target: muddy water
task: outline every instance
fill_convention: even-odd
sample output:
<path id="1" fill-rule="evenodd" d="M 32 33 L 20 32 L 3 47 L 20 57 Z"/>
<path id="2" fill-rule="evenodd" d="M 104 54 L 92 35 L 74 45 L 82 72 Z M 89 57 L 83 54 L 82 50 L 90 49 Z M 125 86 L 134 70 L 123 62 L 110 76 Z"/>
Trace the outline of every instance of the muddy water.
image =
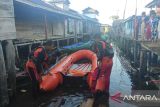
<path id="1" fill-rule="evenodd" d="M 46 93 L 42 93 L 35 99 L 31 96 L 30 91 L 31 91 L 29 86 L 25 87 L 27 86 L 21 88 L 17 90 L 17 93 L 16 98 L 13 99 L 10 105 L 10 107 L 80 107 L 80 105 L 90 97 L 92 96 L 92 95 L 88 89 L 89 88 L 85 85 L 84 78 L 78 78 L 80 79 L 72 78 L 72 80 L 68 80 L 68 78 L 66 78 L 66 81 L 65 86 L 61 86 L 57 88 L 54 92 Z M 133 68 L 131 66 L 127 60 L 123 57 L 120 55 L 120 51 L 115 47 L 114 49 L 115 51 L 115 55 L 113 59 L 113 66 L 111 75 L 110 80 L 110 96 L 115 95 L 117 93 L 127 93 L 129 94 L 133 91 L 131 90 L 139 89 L 137 90 L 146 89 L 156 89 L 154 86 L 147 84 L 146 79 L 141 77 L 137 71 Z M 135 105 L 131 104 L 121 101 L 116 101 L 110 98 L 109 96 L 109 100 L 107 102 L 105 99 L 105 105 L 103 105 L 103 107 L 107 106 L 114 107 L 138 107 Z M 20 92 L 21 89 L 24 89 L 28 92 Z"/>

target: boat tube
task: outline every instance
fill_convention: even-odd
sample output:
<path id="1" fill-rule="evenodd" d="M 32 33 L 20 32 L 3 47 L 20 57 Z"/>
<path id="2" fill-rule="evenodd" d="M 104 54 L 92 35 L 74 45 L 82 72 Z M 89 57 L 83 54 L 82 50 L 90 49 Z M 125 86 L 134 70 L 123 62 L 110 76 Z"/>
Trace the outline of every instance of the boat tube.
<path id="1" fill-rule="evenodd" d="M 64 58 L 52 68 L 50 69 L 49 73 L 43 76 L 42 77 L 42 82 L 40 84 L 40 88 L 45 91 L 50 91 L 54 89 L 60 84 L 63 82 L 63 78 L 61 74 L 65 75 L 69 75 L 68 74 L 72 76 L 83 76 L 87 74 L 88 73 L 93 73 L 97 67 L 97 57 L 95 53 L 89 50 L 80 50 Z M 81 59 L 86 59 L 90 60 L 91 64 L 91 69 L 89 71 L 85 72 L 84 72 L 81 70 L 72 70 L 70 69 L 72 65 L 76 62 L 80 60 L 83 60 Z M 91 86 L 91 78 L 92 80 L 91 76 L 88 82 L 90 85 L 88 86 Z"/>
<path id="2" fill-rule="evenodd" d="M 82 77 L 87 75 L 87 82 L 89 87 L 93 93 L 97 93 L 95 92 L 100 91 L 104 92 L 106 89 L 105 90 L 106 84 L 106 77 L 103 76 L 106 74 L 98 75 L 99 74 L 97 73 L 101 71 L 98 69 L 98 60 L 97 55 L 93 52 L 89 50 L 80 50 L 76 52 L 66 57 L 65 57 L 61 60 L 53 67 L 49 70 L 49 73 L 43 76 L 42 77 L 42 81 L 40 84 L 40 88 L 45 91 L 49 91 L 53 90 L 59 85 L 63 83 L 63 75 L 67 76 Z M 112 68 L 113 63 L 112 58 L 108 57 L 105 58 L 107 58 L 106 63 L 107 70 L 111 70 Z M 77 61 L 84 60 L 84 59 L 88 59 L 90 63 L 86 63 L 80 64 L 73 68 L 73 67 Z"/>

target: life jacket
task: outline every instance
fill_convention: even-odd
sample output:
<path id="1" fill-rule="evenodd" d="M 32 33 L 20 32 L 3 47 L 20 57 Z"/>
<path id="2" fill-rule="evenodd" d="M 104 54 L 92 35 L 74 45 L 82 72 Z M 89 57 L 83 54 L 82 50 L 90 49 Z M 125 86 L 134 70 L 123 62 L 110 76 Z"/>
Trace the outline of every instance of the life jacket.
<path id="1" fill-rule="evenodd" d="M 98 41 L 101 43 L 102 49 L 101 54 L 101 58 L 105 57 L 108 56 L 106 57 L 111 57 L 111 58 L 114 56 L 114 52 L 112 46 L 111 45 L 106 43 L 107 42 L 102 41 Z"/>
<path id="2" fill-rule="evenodd" d="M 102 44 L 103 51 L 104 50 L 106 49 L 106 44 L 107 46 L 106 42 L 102 41 L 99 42 Z"/>
<path id="3" fill-rule="evenodd" d="M 96 53 L 98 53 L 99 52 L 98 57 L 99 57 L 99 59 L 102 59 L 105 56 L 105 51 L 106 51 L 106 42 L 103 41 L 100 41 L 97 43 L 95 48 L 96 49 Z M 100 44 L 100 45 L 99 44 Z M 99 45 L 99 46 L 98 45 Z"/>

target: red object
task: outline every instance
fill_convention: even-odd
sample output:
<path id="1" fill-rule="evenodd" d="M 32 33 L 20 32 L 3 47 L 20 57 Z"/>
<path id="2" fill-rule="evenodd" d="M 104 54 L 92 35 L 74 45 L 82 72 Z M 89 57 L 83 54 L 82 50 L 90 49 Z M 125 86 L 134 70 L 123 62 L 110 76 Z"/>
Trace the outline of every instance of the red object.
<path id="1" fill-rule="evenodd" d="M 104 53 L 101 61 L 100 70 L 96 69 L 94 73 L 92 74 L 93 76 L 92 75 L 93 79 L 92 77 L 93 80 L 91 88 L 92 92 L 95 92 L 100 91 L 104 92 L 109 90 L 110 82 L 110 76 L 113 63 L 112 58 L 110 58 L 106 56 L 105 57 Z M 103 51 L 107 50 L 106 49 L 106 42 L 102 41 L 100 41 L 102 45 Z M 112 48 L 111 45 L 110 47 Z"/>
<path id="2" fill-rule="evenodd" d="M 38 47 L 34 52 L 34 57 L 37 58 L 38 58 L 39 54 L 41 54 L 41 52 L 44 56 L 44 61 L 48 61 L 48 56 L 46 52 L 44 47 Z"/>
<path id="3" fill-rule="evenodd" d="M 36 67 L 33 61 L 32 60 L 28 60 L 26 64 L 26 71 L 28 72 L 30 70 L 28 69 L 32 69 L 32 71 L 33 71 L 36 78 L 36 81 L 37 79 L 40 83 L 41 79 L 41 74 L 38 74 L 37 68 Z M 29 75 L 31 80 L 32 80 L 31 75 L 28 73 Z"/>
<path id="4" fill-rule="evenodd" d="M 121 103 L 120 99 L 121 97 L 121 93 L 120 92 L 118 93 L 114 94 L 116 95 L 111 96 L 111 99 L 119 103 Z"/>
<path id="5" fill-rule="evenodd" d="M 87 82 L 92 92 L 95 92 L 99 90 L 104 91 L 106 86 L 105 82 L 109 80 L 104 78 L 106 77 L 99 76 L 101 77 L 97 79 L 99 80 L 96 80 L 98 73 L 97 57 L 95 53 L 89 50 L 80 50 L 76 52 L 72 54 L 67 57 L 64 58 L 52 68 L 51 69 L 48 74 L 42 76 L 42 81 L 40 81 L 40 89 L 44 90 L 45 91 L 49 91 L 54 90 L 57 86 L 63 82 L 63 78 L 61 74 L 66 75 L 68 74 L 74 76 L 84 76 L 88 73 Z M 90 71 L 85 72 L 85 70 L 77 69 L 72 70 L 70 69 L 73 64 L 82 59 L 89 59 L 92 65 Z M 105 76 L 110 74 L 112 66 L 112 58 L 104 57 L 102 61 L 103 62 L 102 65 L 104 72 L 108 72 Z M 26 67 L 30 67 L 33 68 L 34 71 L 37 78 L 37 79 L 41 80 L 39 74 L 37 74 L 37 70 L 34 64 L 30 59 L 29 61 L 27 61 Z"/>
<path id="6" fill-rule="evenodd" d="M 99 91 L 104 92 L 105 90 L 105 83 L 106 85 L 105 75 L 100 75 L 97 80 L 96 83 L 95 92 Z"/>
<path id="7" fill-rule="evenodd" d="M 149 23 L 147 23 L 146 30 L 146 39 L 149 40 L 151 39 L 151 27 Z"/>
<path id="8" fill-rule="evenodd" d="M 97 67 L 97 57 L 95 53 L 89 50 L 82 50 L 78 51 L 61 60 L 60 62 L 49 71 L 50 73 L 42 77 L 42 82 L 40 83 L 40 87 L 41 89 L 46 91 L 50 91 L 54 89 L 59 85 L 57 84 L 61 84 L 63 81 L 63 79 L 60 73 L 64 74 L 65 75 L 69 74 L 73 76 L 83 76 L 87 74 L 89 72 L 84 72 L 80 70 L 70 70 L 70 67 L 76 62 L 82 59 L 86 58 L 90 60 L 92 65 L 91 70 L 90 69 L 89 73 L 93 73 Z M 92 86 L 92 76 L 87 77 L 89 78 L 88 81 L 87 81 L 90 87 Z"/>
<path id="9" fill-rule="evenodd" d="M 48 64 L 45 62 L 48 61 L 48 56 L 46 52 L 44 47 L 39 47 L 34 51 L 33 55 L 34 57 L 37 61 L 38 62 L 34 62 L 33 59 L 29 59 L 26 64 L 26 70 L 29 71 L 34 72 L 34 74 L 36 78 L 36 81 L 37 79 L 40 83 L 41 79 L 41 76 L 42 70 L 37 68 L 36 64 L 42 64 L 45 69 L 48 69 Z M 30 77 L 31 81 L 32 79 L 30 73 L 28 73 Z M 43 57 L 41 59 L 41 56 L 45 56 Z"/>
<path id="10" fill-rule="evenodd" d="M 103 49 L 105 49 L 107 44 L 105 43 L 107 42 L 101 41 L 100 41 L 102 45 Z"/>
<path id="11" fill-rule="evenodd" d="M 112 58 L 107 57 L 103 57 L 102 60 L 101 69 L 98 82 L 96 88 L 96 90 L 99 90 L 101 86 L 102 88 L 103 86 L 103 91 L 105 91 L 109 90 L 110 82 L 110 76 L 113 63 L 113 62 Z"/>

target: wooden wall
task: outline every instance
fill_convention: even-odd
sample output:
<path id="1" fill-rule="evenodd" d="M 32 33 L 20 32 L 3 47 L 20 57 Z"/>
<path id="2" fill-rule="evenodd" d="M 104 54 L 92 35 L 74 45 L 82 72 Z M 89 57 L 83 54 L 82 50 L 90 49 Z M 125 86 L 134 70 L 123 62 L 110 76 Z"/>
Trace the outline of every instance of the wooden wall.
<path id="1" fill-rule="evenodd" d="M 43 10 L 38 9 L 24 5 L 23 5 L 19 3 L 15 2 L 14 7 L 15 5 L 15 22 L 16 26 L 17 38 L 19 40 L 37 40 L 46 39 L 46 34 L 48 38 L 60 38 L 64 37 L 64 16 L 60 16 L 59 14 L 50 13 Z"/>
<path id="2" fill-rule="evenodd" d="M 81 35 L 82 37 L 83 33 L 83 25 L 82 20 L 74 19 L 70 18 L 66 18 L 65 21 L 65 37 L 77 36 Z"/>
<path id="3" fill-rule="evenodd" d="M 64 37 L 64 29 L 65 31 L 64 20 L 62 19 L 60 20 L 55 20 L 51 21 L 53 22 L 53 33 L 52 37 L 58 37 L 59 38 Z"/>
<path id="4" fill-rule="evenodd" d="M 76 32 L 78 35 L 82 35 L 83 33 L 83 28 L 82 21 L 78 20 L 76 24 Z"/>
<path id="5" fill-rule="evenodd" d="M 14 2 L 15 12 L 15 21 L 16 25 L 17 39 L 21 40 L 23 39 L 28 40 L 36 40 L 45 39 L 47 34 L 48 39 L 49 38 L 61 38 L 66 37 L 81 36 L 84 34 L 84 30 L 86 27 L 87 34 L 92 35 L 95 31 L 96 33 L 98 28 L 96 26 L 97 23 L 90 21 L 86 20 L 86 25 L 87 25 L 83 30 L 83 20 L 79 19 L 72 18 L 68 16 L 63 15 L 46 11 L 42 9 L 35 8 L 31 6 L 25 5 L 21 3 L 17 2 Z"/>
<path id="6" fill-rule="evenodd" d="M 0 40 L 15 39 L 16 37 L 15 26 L 14 15 L 13 0 L 0 0 Z"/>
<path id="7" fill-rule="evenodd" d="M 45 39 L 45 27 L 43 22 L 36 22 L 28 21 L 30 22 L 24 21 L 16 21 L 16 25 L 17 39 Z"/>
<path id="8" fill-rule="evenodd" d="M 45 31 L 45 22 L 43 21 L 16 21 L 16 27 L 17 35 L 17 39 L 30 39 L 34 40 L 45 39 L 46 34 Z M 51 21 L 47 21 L 47 27 L 46 25 L 47 31 L 47 37 L 50 38 L 60 38 L 64 36 L 64 24 L 63 20 L 54 20 L 54 19 Z"/>

